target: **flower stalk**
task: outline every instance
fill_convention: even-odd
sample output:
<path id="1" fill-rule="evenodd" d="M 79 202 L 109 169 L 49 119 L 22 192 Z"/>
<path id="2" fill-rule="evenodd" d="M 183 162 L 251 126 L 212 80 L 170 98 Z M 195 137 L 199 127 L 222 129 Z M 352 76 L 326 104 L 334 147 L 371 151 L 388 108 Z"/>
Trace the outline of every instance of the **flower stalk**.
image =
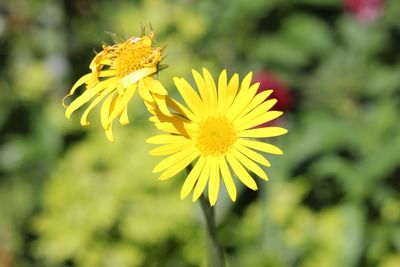
<path id="1" fill-rule="evenodd" d="M 207 231 L 206 243 L 207 251 L 207 257 L 208 267 L 225 267 L 225 262 L 223 248 L 218 239 L 217 235 L 217 231 L 215 221 L 215 207 L 210 205 L 206 197 L 202 194 L 200 198 L 200 204 L 206 221 Z"/>

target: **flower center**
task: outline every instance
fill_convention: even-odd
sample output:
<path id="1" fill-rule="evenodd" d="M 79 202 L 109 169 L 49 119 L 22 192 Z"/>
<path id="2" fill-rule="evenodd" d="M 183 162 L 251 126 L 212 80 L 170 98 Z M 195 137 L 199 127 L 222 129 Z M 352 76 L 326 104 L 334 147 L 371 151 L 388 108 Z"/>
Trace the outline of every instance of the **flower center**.
<path id="1" fill-rule="evenodd" d="M 116 70 L 118 77 L 123 77 L 131 73 L 144 67 L 156 66 L 161 60 L 161 53 L 159 48 L 155 49 L 150 46 L 146 46 L 142 45 L 140 41 L 136 42 L 132 40 L 124 44 L 119 50 L 114 60 L 114 65 L 113 65 Z"/>
<path id="2" fill-rule="evenodd" d="M 219 116 L 217 117 L 209 117 L 201 122 L 199 126 L 197 139 L 196 144 L 202 156 L 218 156 L 225 155 L 230 149 L 237 139 L 236 132 L 231 122 L 224 117 Z"/>

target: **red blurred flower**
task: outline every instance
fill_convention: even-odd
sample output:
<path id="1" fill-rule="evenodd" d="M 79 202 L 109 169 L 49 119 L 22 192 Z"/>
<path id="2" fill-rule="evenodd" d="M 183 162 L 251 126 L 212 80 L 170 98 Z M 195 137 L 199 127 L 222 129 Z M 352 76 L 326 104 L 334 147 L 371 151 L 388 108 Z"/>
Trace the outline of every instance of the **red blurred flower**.
<path id="1" fill-rule="evenodd" d="M 291 108 L 293 101 L 292 95 L 288 87 L 278 76 L 273 73 L 267 71 L 263 71 L 254 74 L 253 78 L 253 82 L 259 82 L 260 86 L 257 92 L 258 93 L 272 88 L 273 92 L 269 98 L 276 98 L 278 101 L 273 109 L 283 111 L 287 111 Z"/>
<path id="2" fill-rule="evenodd" d="M 255 73 L 253 77 L 253 82 L 259 82 L 260 86 L 257 93 L 267 90 L 272 89 L 273 91 L 269 98 L 270 99 L 276 98 L 278 101 L 272 109 L 282 111 L 289 111 L 293 104 L 293 97 L 291 92 L 287 85 L 275 74 L 271 72 L 267 71 L 260 71 L 262 72 Z M 281 123 L 280 119 L 278 119 L 273 121 L 267 122 L 258 126 L 258 127 L 262 127 L 280 125 Z"/>
<path id="3" fill-rule="evenodd" d="M 343 5 L 345 10 L 350 13 L 358 20 L 361 22 L 366 23 L 371 23 L 376 21 L 379 15 L 380 11 L 383 6 L 384 2 L 384 0 L 343 0 Z"/>

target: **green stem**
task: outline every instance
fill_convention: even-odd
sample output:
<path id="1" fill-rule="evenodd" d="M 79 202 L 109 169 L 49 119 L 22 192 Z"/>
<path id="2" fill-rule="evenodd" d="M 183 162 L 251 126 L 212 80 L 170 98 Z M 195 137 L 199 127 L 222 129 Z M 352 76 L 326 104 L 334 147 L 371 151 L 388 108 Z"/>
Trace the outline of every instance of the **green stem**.
<path id="1" fill-rule="evenodd" d="M 207 244 L 206 242 L 207 250 L 207 257 L 208 267 L 225 267 L 225 262 L 223 249 L 218 239 L 217 235 L 217 231 L 215 221 L 214 207 L 211 207 L 203 193 L 200 198 L 200 202 L 203 213 L 206 221 L 207 229 Z"/>

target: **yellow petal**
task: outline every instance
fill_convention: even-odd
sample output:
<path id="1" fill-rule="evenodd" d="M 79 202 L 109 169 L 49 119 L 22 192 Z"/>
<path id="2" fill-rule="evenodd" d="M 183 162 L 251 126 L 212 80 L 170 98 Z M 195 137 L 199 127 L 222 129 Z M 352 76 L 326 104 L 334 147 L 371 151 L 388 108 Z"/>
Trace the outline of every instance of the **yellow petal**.
<path id="1" fill-rule="evenodd" d="M 182 150 L 189 148 L 189 147 L 195 145 L 188 139 L 185 140 L 180 142 L 176 142 L 157 147 L 157 148 L 152 149 L 149 153 L 150 155 L 157 156 L 162 156 L 176 153 Z"/>
<path id="2" fill-rule="evenodd" d="M 211 102 L 209 94 L 209 90 L 207 87 L 203 78 L 196 70 L 192 70 L 192 74 L 194 78 L 201 97 L 202 101 L 204 104 L 205 108 L 204 112 L 207 112 L 208 110 L 211 106 Z"/>
<path id="3" fill-rule="evenodd" d="M 267 167 L 270 167 L 271 165 L 269 161 L 262 155 L 242 145 L 237 142 L 234 146 L 235 150 L 236 149 L 246 156 L 254 161 Z"/>
<path id="4" fill-rule="evenodd" d="M 180 79 L 176 77 L 175 76 L 174 81 L 175 85 L 182 97 L 185 102 L 188 106 L 191 111 L 198 116 L 203 113 L 204 109 L 204 105 L 198 94 L 195 91 L 184 79 Z"/>
<path id="5" fill-rule="evenodd" d="M 86 126 L 89 125 L 87 118 L 90 112 L 101 100 L 115 89 L 114 85 L 111 85 L 92 101 L 88 107 L 84 112 L 81 118 L 81 120 L 80 122 L 82 126 Z"/>
<path id="6" fill-rule="evenodd" d="M 263 127 L 265 128 L 252 129 L 250 130 L 240 131 L 238 135 L 240 137 L 245 137 L 260 138 L 273 137 L 282 135 L 287 133 L 288 132 L 286 129 L 279 127 Z"/>
<path id="7" fill-rule="evenodd" d="M 268 111 L 274 106 L 277 101 L 276 99 L 271 99 L 264 102 L 259 105 L 242 117 L 238 116 L 235 121 L 235 125 L 240 125 L 244 123 L 260 116 Z"/>
<path id="8" fill-rule="evenodd" d="M 206 158 L 206 161 L 204 166 L 202 170 L 199 178 L 195 187 L 192 199 L 193 202 L 197 200 L 201 195 L 203 193 L 209 178 L 211 169 L 211 162 L 210 158 Z"/>
<path id="9" fill-rule="evenodd" d="M 114 99 L 114 93 L 112 93 L 106 98 L 102 105 L 101 110 L 101 120 L 102 126 L 104 129 L 108 129 L 110 125 L 108 122 L 108 119 L 111 111 L 113 99 Z"/>
<path id="10" fill-rule="evenodd" d="M 268 178 L 263 169 L 259 167 L 256 163 L 247 157 L 245 156 L 237 150 L 236 149 L 232 149 L 231 151 L 233 156 L 241 163 L 248 169 L 257 175 L 261 178 L 265 180 L 268 180 Z"/>
<path id="11" fill-rule="evenodd" d="M 126 107 L 133 96 L 137 88 L 137 85 L 135 84 L 126 89 L 125 93 L 120 97 L 119 97 L 115 103 L 115 106 L 109 117 L 108 121 L 109 123 L 117 117 L 123 110 Z"/>
<path id="12" fill-rule="evenodd" d="M 166 104 L 166 100 L 165 95 L 162 95 L 154 93 L 152 95 L 157 105 L 157 106 L 162 113 L 167 116 L 172 116 L 172 115 L 169 110 Z"/>
<path id="13" fill-rule="evenodd" d="M 154 102 L 152 95 L 151 95 L 149 90 L 148 89 L 146 85 L 145 87 L 143 80 L 140 80 L 138 84 L 138 92 L 141 98 L 145 100 L 146 101 L 150 102 Z"/>
<path id="14" fill-rule="evenodd" d="M 199 155 L 198 153 L 192 153 L 168 168 L 168 169 L 161 174 L 159 178 L 161 180 L 165 180 L 172 177 L 181 171 L 185 168 L 196 159 Z"/>
<path id="15" fill-rule="evenodd" d="M 177 135 L 163 134 L 161 135 L 157 135 L 149 138 L 145 141 L 151 144 L 168 144 L 173 143 L 186 142 L 188 139 L 182 136 Z"/>
<path id="16" fill-rule="evenodd" d="M 239 118 L 239 119 L 244 116 L 257 107 L 263 102 L 267 99 L 267 97 L 274 91 L 272 90 L 266 90 L 254 96 L 254 97 L 246 108 L 242 110 L 242 112 L 236 117 Z M 273 100 L 276 101 L 272 104 L 274 104 L 278 101 L 277 100 Z"/>
<path id="17" fill-rule="evenodd" d="M 205 68 L 203 68 L 203 75 L 206 87 L 209 95 L 210 105 L 210 112 L 214 113 L 216 111 L 217 105 L 217 92 L 216 85 L 212 76 L 209 71 Z"/>
<path id="18" fill-rule="evenodd" d="M 184 150 L 178 152 L 164 159 L 155 166 L 153 170 L 154 173 L 160 172 L 176 164 L 186 158 L 194 154 L 198 153 L 197 148 L 191 147 L 191 148 Z"/>
<path id="19" fill-rule="evenodd" d="M 224 157 L 221 157 L 220 160 L 220 165 L 219 165 L 222 177 L 226 187 L 229 195 L 232 201 L 236 201 L 237 193 L 236 187 L 233 181 L 230 170 Z"/>
<path id="20" fill-rule="evenodd" d="M 106 80 L 96 84 L 96 86 L 89 88 L 81 95 L 72 102 L 67 108 L 65 112 L 65 116 L 69 119 L 70 119 L 72 113 L 86 103 L 98 93 L 99 93 L 105 88 L 106 88 L 116 80 L 116 79 L 112 78 L 107 80 Z"/>
<path id="21" fill-rule="evenodd" d="M 219 162 L 218 158 L 213 158 L 211 162 L 210 178 L 208 188 L 208 194 L 210 205 L 213 206 L 215 205 L 218 198 L 219 188 L 220 184 L 219 169 Z"/>
<path id="22" fill-rule="evenodd" d="M 128 110 L 128 106 L 125 106 L 125 107 L 122 112 L 120 117 L 119 121 L 121 125 L 125 125 L 129 124 Z"/>
<path id="23" fill-rule="evenodd" d="M 220 74 L 218 81 L 218 111 L 221 112 L 222 112 L 223 108 L 223 103 L 224 103 L 223 99 L 225 99 L 227 92 L 227 72 L 225 68 Z"/>
<path id="24" fill-rule="evenodd" d="M 111 123 L 108 129 L 105 130 L 106 135 L 107 139 L 111 142 L 114 142 L 112 131 L 112 123 Z"/>
<path id="25" fill-rule="evenodd" d="M 236 96 L 239 88 L 239 77 L 237 73 L 233 75 L 228 84 L 227 88 L 226 97 L 223 99 L 221 99 L 219 100 L 223 102 L 221 104 L 223 108 L 223 112 L 224 112 L 230 107 Z"/>
<path id="26" fill-rule="evenodd" d="M 228 154 L 226 158 L 229 164 L 233 170 L 236 175 L 242 183 L 253 190 L 257 190 L 257 185 L 255 181 L 249 174 L 241 164 L 232 154 Z"/>
<path id="27" fill-rule="evenodd" d="M 240 125 L 237 125 L 237 130 L 240 131 L 258 126 L 264 123 L 268 122 L 277 118 L 283 114 L 283 112 L 279 111 L 269 111 L 267 112 L 266 112 L 260 116 L 246 122 L 242 122 L 244 123 Z"/>
<path id="28" fill-rule="evenodd" d="M 144 82 L 151 92 L 154 93 L 161 95 L 166 95 L 168 94 L 167 91 L 159 80 L 157 80 L 151 77 L 148 77 L 144 79 Z"/>
<path id="29" fill-rule="evenodd" d="M 186 198 L 192 190 L 196 182 L 199 178 L 199 176 L 204 166 L 206 161 L 205 158 L 201 157 L 200 158 L 194 166 L 193 168 L 185 180 L 181 190 L 180 197 L 182 199 Z"/>
<path id="30" fill-rule="evenodd" d="M 272 154 L 283 154 L 283 151 L 279 148 L 273 145 L 266 143 L 257 141 L 240 139 L 238 142 L 238 143 L 247 147 L 261 151 Z"/>
<path id="31" fill-rule="evenodd" d="M 168 106 L 174 110 L 179 114 L 180 114 L 185 117 L 194 122 L 198 122 L 202 119 L 200 118 L 202 117 L 196 116 L 188 109 L 177 101 L 167 96 L 166 98 L 166 102 L 167 106 Z"/>
<path id="32" fill-rule="evenodd" d="M 127 75 L 120 80 L 120 81 L 125 89 L 126 88 L 136 83 L 140 80 L 144 78 L 157 72 L 157 68 L 155 67 L 146 67 L 133 72 Z"/>

